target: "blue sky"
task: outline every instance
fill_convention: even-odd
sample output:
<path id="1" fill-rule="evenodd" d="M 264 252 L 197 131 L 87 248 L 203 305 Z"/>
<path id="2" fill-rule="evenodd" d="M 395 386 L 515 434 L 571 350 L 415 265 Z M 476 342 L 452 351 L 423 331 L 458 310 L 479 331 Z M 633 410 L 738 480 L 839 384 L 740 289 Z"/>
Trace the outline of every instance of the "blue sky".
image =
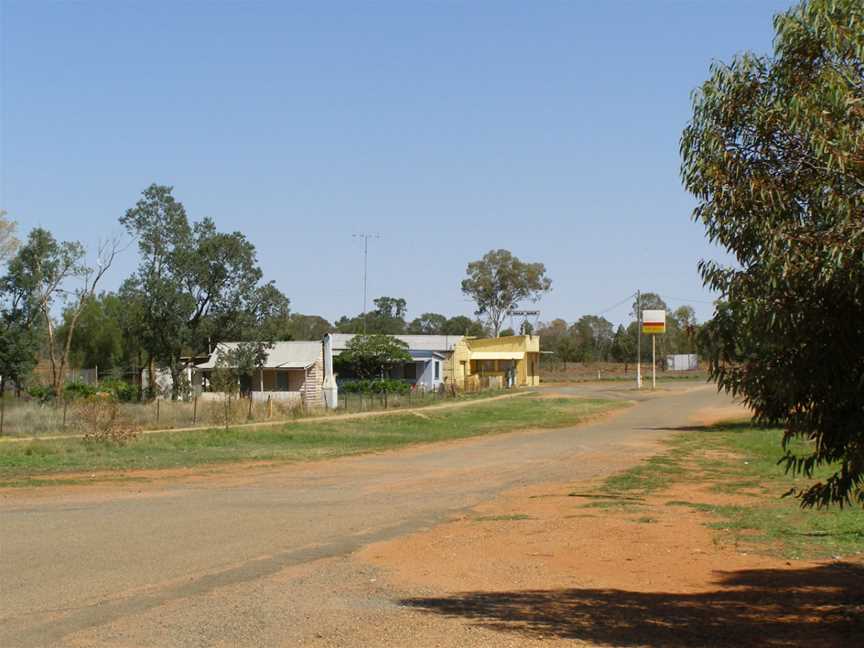
<path id="1" fill-rule="evenodd" d="M 263 271 L 291 300 L 293 310 L 331 318 L 359 312 L 362 299 L 362 244 L 351 234 L 377 231 L 382 237 L 370 243 L 369 294 L 406 297 L 411 317 L 427 311 L 470 314 L 472 306 L 459 291 L 467 262 L 494 248 L 506 248 L 525 260 L 544 262 L 555 286 L 539 305 L 544 320 L 600 312 L 638 289 L 660 292 L 675 306 L 690 300 L 701 320 L 711 316 L 710 295 L 703 289 L 695 266 L 701 257 L 724 258 L 689 218 L 693 202 L 680 186 L 678 138 L 689 117 L 691 91 L 706 78 L 711 60 L 728 60 L 741 50 L 770 51 L 773 15 L 792 3 L 767 0 L 603 2 L 156 2 L 59 2 L 0 0 L 2 71 L 0 127 L 0 203 L 25 231 L 38 225 L 91 246 L 120 229 L 117 221 L 151 182 L 173 185 L 191 218 L 213 217 L 220 229 L 243 231 L 256 246 Z M 134 245 L 123 254 L 105 286 L 114 289 L 138 262 Z M 626 320 L 628 305 L 605 313 L 615 322 Z"/>

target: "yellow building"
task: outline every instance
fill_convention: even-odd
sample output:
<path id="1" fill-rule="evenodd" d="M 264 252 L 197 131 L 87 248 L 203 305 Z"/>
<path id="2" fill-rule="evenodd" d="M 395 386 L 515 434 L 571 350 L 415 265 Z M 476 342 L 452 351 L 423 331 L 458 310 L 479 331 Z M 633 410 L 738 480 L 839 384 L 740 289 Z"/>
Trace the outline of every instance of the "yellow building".
<path id="1" fill-rule="evenodd" d="M 480 387 L 511 386 L 536 386 L 540 384 L 539 372 L 540 342 L 539 336 L 508 336 L 496 338 L 464 338 L 454 345 L 451 369 L 452 380 L 458 388 L 470 389 Z"/>

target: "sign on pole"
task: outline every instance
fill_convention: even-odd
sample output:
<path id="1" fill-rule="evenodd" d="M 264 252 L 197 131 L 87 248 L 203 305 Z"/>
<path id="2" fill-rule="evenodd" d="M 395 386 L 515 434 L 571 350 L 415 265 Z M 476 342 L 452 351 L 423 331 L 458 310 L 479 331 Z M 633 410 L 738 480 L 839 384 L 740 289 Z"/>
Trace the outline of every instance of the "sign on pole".
<path id="1" fill-rule="evenodd" d="M 666 333 L 666 315 L 665 310 L 642 310 L 642 333 L 652 335 L 652 389 L 656 388 L 656 335 Z"/>
<path id="2" fill-rule="evenodd" d="M 666 332 L 666 310 L 642 310 L 642 332 L 645 334 L 662 334 Z"/>

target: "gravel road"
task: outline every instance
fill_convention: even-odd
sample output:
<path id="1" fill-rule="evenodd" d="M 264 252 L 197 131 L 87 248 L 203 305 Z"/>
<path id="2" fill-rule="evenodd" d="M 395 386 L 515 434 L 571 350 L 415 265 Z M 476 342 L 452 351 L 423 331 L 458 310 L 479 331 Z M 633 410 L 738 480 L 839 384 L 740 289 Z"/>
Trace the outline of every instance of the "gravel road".
<path id="1" fill-rule="evenodd" d="M 431 619 L 396 605 L 400 593 L 389 591 L 372 570 L 350 561 L 351 554 L 365 545 L 433 526 L 512 487 L 535 483 L 599 477 L 631 465 L 652 453 L 658 440 L 677 427 L 692 424 L 700 410 L 725 406 L 730 402 L 706 385 L 673 385 L 655 393 L 633 391 L 629 385 L 608 384 L 545 388 L 549 391 L 635 400 L 635 405 L 606 419 L 573 428 L 511 433 L 336 460 L 280 466 L 240 466 L 138 483 L 33 489 L 8 489 L 0 492 L 0 644 L 4 646 L 235 646 L 316 645 L 327 646 L 384 645 L 526 645 L 445 619 Z"/>

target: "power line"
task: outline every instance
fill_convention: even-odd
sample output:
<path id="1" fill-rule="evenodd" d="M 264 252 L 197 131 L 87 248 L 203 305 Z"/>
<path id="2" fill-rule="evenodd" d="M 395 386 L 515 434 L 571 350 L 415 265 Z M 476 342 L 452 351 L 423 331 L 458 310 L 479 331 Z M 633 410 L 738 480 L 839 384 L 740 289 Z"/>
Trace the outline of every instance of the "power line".
<path id="1" fill-rule="evenodd" d="M 666 301 L 674 301 L 686 304 L 689 303 L 695 303 L 712 305 L 716 302 L 712 301 L 708 301 L 697 299 L 691 299 L 678 297 L 667 295 L 658 295 Z"/>
<path id="2" fill-rule="evenodd" d="M 629 300 L 636 297 L 637 293 L 633 293 L 611 306 L 607 308 L 596 313 L 597 317 L 598 316 L 602 315 L 623 305 Z"/>

